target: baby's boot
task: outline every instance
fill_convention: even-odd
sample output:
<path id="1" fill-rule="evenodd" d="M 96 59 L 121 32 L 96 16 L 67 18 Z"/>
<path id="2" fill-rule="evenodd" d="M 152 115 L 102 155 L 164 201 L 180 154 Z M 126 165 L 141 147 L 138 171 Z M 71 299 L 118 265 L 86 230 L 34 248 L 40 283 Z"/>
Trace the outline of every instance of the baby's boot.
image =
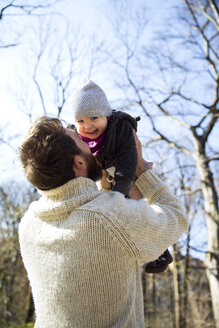
<path id="1" fill-rule="evenodd" d="M 173 260 L 172 256 L 171 255 L 167 248 L 156 260 L 149 262 L 145 265 L 145 272 L 148 273 L 159 273 L 165 271 L 168 266 Z"/>

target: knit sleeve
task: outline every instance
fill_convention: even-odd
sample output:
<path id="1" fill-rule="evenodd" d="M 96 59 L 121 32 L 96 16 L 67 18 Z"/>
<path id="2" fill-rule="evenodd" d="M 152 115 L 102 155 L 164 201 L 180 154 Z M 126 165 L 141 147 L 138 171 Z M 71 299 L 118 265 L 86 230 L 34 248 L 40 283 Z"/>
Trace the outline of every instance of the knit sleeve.
<path id="1" fill-rule="evenodd" d="M 178 240 L 182 234 L 188 227 L 188 223 L 183 210 L 178 199 L 171 193 L 166 185 L 150 170 L 141 175 L 136 184 L 145 198 L 140 200 L 123 199 L 123 205 L 120 203 L 120 212 L 116 217 L 118 224 L 121 225 L 138 251 L 139 259 L 146 262 L 156 259 L 163 251 Z"/>

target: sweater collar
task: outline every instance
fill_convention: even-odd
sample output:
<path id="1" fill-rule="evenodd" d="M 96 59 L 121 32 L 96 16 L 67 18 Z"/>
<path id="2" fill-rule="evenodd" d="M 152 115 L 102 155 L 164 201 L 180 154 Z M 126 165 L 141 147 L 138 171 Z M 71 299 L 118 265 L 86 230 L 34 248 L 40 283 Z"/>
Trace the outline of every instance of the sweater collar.
<path id="1" fill-rule="evenodd" d="M 30 210 L 34 212 L 35 215 L 46 221 L 53 220 L 58 220 L 66 218 L 71 212 L 73 210 L 79 207 L 95 198 L 99 192 L 95 182 L 87 178 L 82 177 L 71 180 L 65 184 L 57 188 L 45 191 L 39 191 L 41 197 L 38 201 L 31 203 Z"/>

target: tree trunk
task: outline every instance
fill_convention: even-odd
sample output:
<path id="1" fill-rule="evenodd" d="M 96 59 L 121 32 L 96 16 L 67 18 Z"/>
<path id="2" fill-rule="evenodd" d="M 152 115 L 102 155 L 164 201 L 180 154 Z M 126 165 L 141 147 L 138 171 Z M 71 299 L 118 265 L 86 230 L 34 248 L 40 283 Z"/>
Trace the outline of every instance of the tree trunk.
<path id="1" fill-rule="evenodd" d="M 152 277 L 152 298 L 153 308 L 152 317 L 153 327 L 157 327 L 156 324 L 156 287 L 155 274 L 153 274 Z"/>
<path id="2" fill-rule="evenodd" d="M 168 286 L 170 293 L 170 316 L 171 320 L 170 320 L 172 324 L 172 328 L 178 328 L 176 327 L 175 310 L 175 301 L 174 288 L 174 282 L 173 278 L 174 270 L 172 270 L 172 271 L 168 276 Z"/>
<path id="3" fill-rule="evenodd" d="M 144 313 L 145 325 L 146 327 L 147 315 L 147 281 L 145 272 L 143 270 L 142 275 L 142 283 L 143 295 L 144 309 Z"/>
<path id="4" fill-rule="evenodd" d="M 189 268 L 190 244 L 190 227 L 188 231 L 187 242 L 187 249 L 185 258 L 184 263 L 184 272 L 183 289 L 183 293 L 182 297 L 183 297 L 182 306 L 181 317 L 182 315 L 181 322 L 181 327 L 186 328 L 187 326 L 187 317 L 188 299 L 188 282 Z M 187 212 L 186 214 L 188 217 L 188 210 L 185 212 Z"/>
<path id="5" fill-rule="evenodd" d="M 26 313 L 27 313 L 25 321 L 25 325 L 27 323 L 29 323 L 34 321 L 34 315 L 35 311 L 33 299 L 31 289 L 29 285 L 28 292 L 28 299 Z"/>
<path id="6" fill-rule="evenodd" d="M 174 306 L 175 320 L 175 326 L 176 328 L 180 328 L 180 292 L 179 283 L 180 285 L 179 278 L 179 257 L 177 244 L 174 244 L 173 247 L 173 259 L 174 259 L 173 263 L 174 267 L 173 272 L 174 290 L 175 308 Z"/>
<path id="7" fill-rule="evenodd" d="M 201 182 L 201 187 L 204 200 L 205 215 L 206 219 L 208 236 L 208 252 L 206 258 L 207 272 L 207 276 L 208 276 L 211 294 L 215 320 L 216 324 L 216 328 L 219 328 L 219 265 L 219 218 L 216 189 L 214 183 L 213 176 L 210 170 L 209 165 L 205 151 L 205 143 L 202 143 L 202 139 L 194 138 L 194 143 L 196 151 L 196 167 L 197 167 Z"/>

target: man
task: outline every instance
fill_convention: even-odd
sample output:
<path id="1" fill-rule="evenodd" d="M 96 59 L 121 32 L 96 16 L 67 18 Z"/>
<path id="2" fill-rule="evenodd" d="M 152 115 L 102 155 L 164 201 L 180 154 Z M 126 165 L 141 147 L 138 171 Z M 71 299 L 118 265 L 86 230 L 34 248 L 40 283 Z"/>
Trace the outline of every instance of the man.
<path id="1" fill-rule="evenodd" d="M 127 199 L 119 192 L 106 193 L 98 190 L 95 182 L 102 177 L 101 168 L 92 156 L 88 147 L 75 132 L 64 128 L 58 119 L 43 117 L 34 122 L 20 148 L 20 157 L 28 180 L 40 190 L 41 198 L 31 204 L 19 227 L 19 236 L 22 255 L 32 289 L 36 312 L 36 328 L 102 328 L 113 327 L 144 328 L 143 299 L 141 280 L 141 264 L 153 260 L 169 246 L 177 241 L 182 233 L 187 229 L 187 221 L 178 200 L 173 196 L 165 185 L 149 167 L 148 163 L 142 159 L 141 146 L 136 136 L 138 162 L 136 174 L 135 198 L 141 193 L 144 198 L 140 200 Z"/>

